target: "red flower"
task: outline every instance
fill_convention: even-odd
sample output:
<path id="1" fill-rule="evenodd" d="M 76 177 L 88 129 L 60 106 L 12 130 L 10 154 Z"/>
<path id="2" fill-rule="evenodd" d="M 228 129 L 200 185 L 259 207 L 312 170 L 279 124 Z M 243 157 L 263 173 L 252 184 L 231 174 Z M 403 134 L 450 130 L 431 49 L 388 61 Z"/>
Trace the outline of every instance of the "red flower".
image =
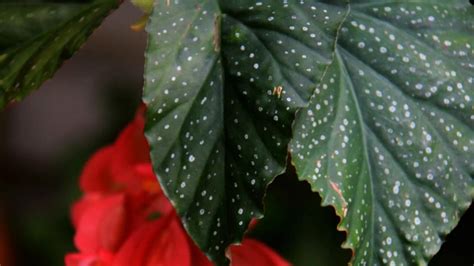
<path id="1" fill-rule="evenodd" d="M 68 266 L 103 266 L 112 265 L 112 262 L 114 257 L 113 253 L 102 251 L 95 253 L 86 253 L 70 254 L 66 255 L 65 260 L 65 264 Z"/>
<path id="2" fill-rule="evenodd" d="M 186 234 L 182 230 L 180 223 L 174 216 L 164 217 L 152 222 L 148 222 L 135 232 L 131 236 L 116 255 L 113 266 L 156 266 L 179 265 L 191 265 L 191 259 L 190 248 Z"/>
<path id="3" fill-rule="evenodd" d="M 128 125 L 118 138 L 115 143 L 98 151 L 87 163 L 80 178 L 80 186 L 85 194 L 72 208 L 72 220 L 76 230 L 74 242 L 80 252 L 66 255 L 65 262 L 67 266 L 184 266 L 212 266 L 212 264 L 187 235 L 170 203 L 162 192 L 153 172 L 149 158 L 149 147 L 143 135 L 144 121 L 142 107 L 132 123 Z M 263 244 L 256 241 L 246 239 L 240 246 L 232 246 L 229 250 L 233 266 L 259 265 L 264 266 L 285 266 L 289 264 L 277 254 Z"/>
<path id="4" fill-rule="evenodd" d="M 109 193 L 119 191 L 128 191 L 143 182 L 148 178 L 150 181 L 154 179 L 153 175 L 144 175 L 138 179 L 134 174 L 135 171 L 134 166 L 142 164 L 149 164 L 149 147 L 143 135 L 144 125 L 143 113 L 144 109 L 142 107 L 137 113 L 134 120 L 124 130 L 113 145 L 103 148 L 96 153 L 85 166 L 80 181 L 80 186 L 83 191 L 87 193 L 94 192 Z M 159 189 L 158 183 L 154 186 Z"/>
<path id="5" fill-rule="evenodd" d="M 110 252 L 115 252 L 120 246 L 125 236 L 126 230 L 127 219 L 124 195 L 120 194 L 99 199 L 85 209 L 83 214 L 80 218 L 75 239 L 75 244 L 81 252 L 90 253 L 98 252 L 102 250 Z"/>
<path id="6" fill-rule="evenodd" d="M 230 247 L 230 256 L 233 265 L 270 265 L 287 266 L 291 265 L 268 247 L 261 243 L 257 241 L 250 239 L 244 239 L 241 245 L 234 245 Z"/>

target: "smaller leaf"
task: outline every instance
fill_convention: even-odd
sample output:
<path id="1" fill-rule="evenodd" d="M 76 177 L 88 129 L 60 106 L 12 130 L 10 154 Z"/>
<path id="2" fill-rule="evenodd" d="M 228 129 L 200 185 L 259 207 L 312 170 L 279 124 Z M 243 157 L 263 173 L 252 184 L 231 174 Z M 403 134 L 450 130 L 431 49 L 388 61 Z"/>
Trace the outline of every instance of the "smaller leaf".
<path id="1" fill-rule="evenodd" d="M 73 54 L 86 40 L 91 33 L 111 11 L 117 7 L 119 2 L 115 0 L 95 0 L 85 2 L 72 2 L 59 4 L 48 1 L 36 2 L 38 1 L 23 1 L 19 3 L 15 1 L 1 1 L 0 6 L 0 111 L 8 102 L 22 99 L 30 92 L 40 86 L 42 82 L 51 77 L 65 59 L 70 58 Z"/>

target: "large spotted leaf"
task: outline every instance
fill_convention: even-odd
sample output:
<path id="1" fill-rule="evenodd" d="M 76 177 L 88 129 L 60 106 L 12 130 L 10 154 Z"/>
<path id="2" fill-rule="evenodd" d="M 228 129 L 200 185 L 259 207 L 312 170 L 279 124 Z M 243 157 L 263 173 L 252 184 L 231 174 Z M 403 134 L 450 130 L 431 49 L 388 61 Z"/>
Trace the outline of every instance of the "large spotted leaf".
<path id="1" fill-rule="evenodd" d="M 47 79 L 51 77 L 65 59 L 69 58 L 85 41 L 94 28 L 98 26 L 105 16 L 118 5 L 119 0 L 70 1 L 62 3 L 55 1 L 35 1 L 31 0 L 25 1 L 3 0 L 0 4 L 0 111 L 10 101 L 20 100 L 33 90 L 37 88 Z"/>
<path id="2" fill-rule="evenodd" d="M 334 60 L 311 98 L 309 107 L 298 112 L 294 128 L 294 138 L 290 143 L 293 162 L 301 179 L 309 182 L 314 190 L 320 192 L 326 205 L 333 205 L 341 218 L 340 229 L 349 232 L 345 246 L 354 250 L 353 265 L 424 265 L 438 250 L 446 234 L 452 230 L 472 201 L 474 168 L 474 8 L 466 1 L 421 1 L 353 1 L 350 6 L 350 13 L 343 25 L 338 40 Z"/>
<path id="3" fill-rule="evenodd" d="M 306 106 L 317 84 L 324 75 L 334 56 L 334 44 L 341 25 L 347 14 L 347 6 L 332 6 L 316 1 L 247 0 L 243 1 L 190 0 L 182 1 L 163 1 L 156 1 L 147 30 L 149 34 L 149 41 L 146 53 L 146 64 L 144 100 L 148 106 L 148 113 L 146 134 L 151 146 L 151 155 L 155 170 L 165 192 L 181 217 L 185 228 L 203 251 L 219 265 L 226 264 L 225 249 L 229 244 L 240 241 L 252 217 L 262 217 L 262 201 L 267 185 L 279 174 L 285 170 L 287 148 L 291 135 L 291 126 L 297 109 Z"/>

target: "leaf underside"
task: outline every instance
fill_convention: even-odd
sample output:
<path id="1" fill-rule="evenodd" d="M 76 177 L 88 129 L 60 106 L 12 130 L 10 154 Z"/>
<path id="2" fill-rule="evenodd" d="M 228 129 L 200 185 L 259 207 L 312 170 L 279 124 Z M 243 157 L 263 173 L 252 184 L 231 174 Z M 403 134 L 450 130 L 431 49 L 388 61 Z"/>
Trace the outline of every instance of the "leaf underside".
<path id="1" fill-rule="evenodd" d="M 9 102 L 23 99 L 27 94 L 36 89 L 46 80 L 52 77 L 63 61 L 71 57 L 81 46 L 92 32 L 112 10 L 118 6 L 119 1 L 115 0 L 72 1 L 61 3 L 50 1 L 18 1 L 2 0 L 0 4 L 0 110 L 4 108 Z"/>
<path id="2" fill-rule="evenodd" d="M 473 11 L 467 1 L 449 1 L 436 7 L 431 1 L 293 1 L 268 0 L 264 1 L 177 1 L 157 0 L 147 28 L 149 40 L 146 56 L 144 100 L 148 107 L 146 135 L 151 146 L 151 157 L 162 187 L 181 217 L 187 231 L 204 252 L 218 265 L 228 264 L 224 251 L 228 245 L 240 241 L 250 220 L 263 215 L 262 200 L 267 186 L 277 174 L 284 172 L 289 144 L 293 162 L 301 179 L 309 181 L 315 191 L 321 192 L 325 204 L 332 204 L 342 219 L 340 228 L 349 232 L 345 246 L 355 250 L 354 264 L 415 264 L 425 262 L 439 249 L 442 237 L 452 229 L 470 203 L 472 195 L 473 153 L 473 57 Z"/>

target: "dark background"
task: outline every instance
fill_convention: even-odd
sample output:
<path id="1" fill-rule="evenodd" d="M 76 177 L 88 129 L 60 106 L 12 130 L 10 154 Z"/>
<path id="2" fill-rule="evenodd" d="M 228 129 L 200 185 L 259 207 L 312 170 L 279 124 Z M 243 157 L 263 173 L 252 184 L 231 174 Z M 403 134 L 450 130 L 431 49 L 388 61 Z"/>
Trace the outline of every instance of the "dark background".
<path id="1" fill-rule="evenodd" d="M 126 3 L 101 26 L 82 49 L 60 69 L 53 79 L 45 83 L 39 91 L 33 93 L 22 102 L 8 107 L 6 111 L 0 114 L 0 247 L 7 245 L 9 261 L 0 261 L 1 266 L 19 265 L 50 266 L 63 265 L 64 254 L 75 250 L 72 241 L 74 232 L 69 221 L 69 209 L 72 202 L 80 197 L 78 189 L 78 177 L 84 163 L 97 148 L 112 142 L 123 127 L 132 118 L 140 98 L 144 62 L 143 53 L 147 39 L 143 32 L 138 33 L 130 31 L 128 26 L 140 18 L 141 12 Z M 269 244 L 296 265 L 347 265 L 352 252 L 339 248 L 346 235 L 335 230 L 338 220 L 331 207 L 320 207 L 320 197 L 312 192 L 306 183 L 298 182 L 291 168 L 286 175 L 277 178 L 272 185 L 265 201 L 266 217 L 252 234 Z M 471 207 L 430 265 L 474 265 L 474 211 Z"/>

